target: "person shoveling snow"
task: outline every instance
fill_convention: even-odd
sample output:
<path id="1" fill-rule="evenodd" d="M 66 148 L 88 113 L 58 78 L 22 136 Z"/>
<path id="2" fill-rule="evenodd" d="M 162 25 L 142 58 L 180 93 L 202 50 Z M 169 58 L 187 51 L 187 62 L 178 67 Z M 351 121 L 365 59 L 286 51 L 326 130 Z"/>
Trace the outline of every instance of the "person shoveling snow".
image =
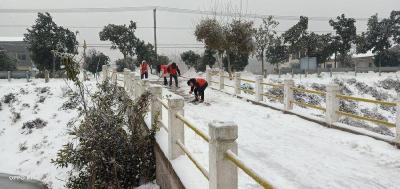
<path id="1" fill-rule="evenodd" d="M 191 88 L 189 94 L 192 94 L 194 91 L 195 96 L 195 100 L 191 101 L 194 102 L 198 102 L 200 103 L 204 102 L 204 92 L 208 85 L 208 83 L 205 79 L 201 78 L 190 78 L 187 83 Z"/>

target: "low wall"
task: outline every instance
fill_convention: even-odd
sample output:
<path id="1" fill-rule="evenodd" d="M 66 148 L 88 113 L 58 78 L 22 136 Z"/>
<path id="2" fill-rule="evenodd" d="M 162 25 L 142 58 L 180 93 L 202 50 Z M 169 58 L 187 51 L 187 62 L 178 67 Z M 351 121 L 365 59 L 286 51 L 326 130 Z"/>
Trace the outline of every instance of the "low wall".
<path id="1" fill-rule="evenodd" d="M 183 189 L 185 188 L 176 173 L 171 164 L 158 144 L 156 143 L 154 147 L 154 151 L 156 160 L 156 181 L 158 185 L 159 185 L 161 189 Z"/>
<path id="2" fill-rule="evenodd" d="M 30 78 L 32 78 L 36 77 L 36 74 L 38 74 L 34 71 L 13 71 L 9 72 L 11 73 L 11 78 L 17 79 L 26 78 L 26 75 L 29 74 L 30 74 Z M 0 71 L 0 79 L 8 79 L 8 71 Z"/>
<path id="3" fill-rule="evenodd" d="M 332 68 L 332 73 L 333 72 L 354 72 L 356 69 L 358 73 L 363 72 L 379 72 L 380 69 L 380 72 L 393 72 L 400 71 L 400 67 L 380 67 L 382 68 L 376 67 L 369 67 L 365 68 L 359 67 L 361 68 Z M 281 70 L 281 74 L 285 74 L 289 73 L 291 74 L 293 70 L 294 75 L 295 74 L 304 74 L 305 72 L 305 70 L 297 68 L 292 69 L 290 68 L 282 68 Z M 330 68 L 318 68 L 320 69 L 311 70 L 307 70 L 308 75 L 309 74 L 313 74 L 319 72 L 330 72 L 331 70 Z"/>

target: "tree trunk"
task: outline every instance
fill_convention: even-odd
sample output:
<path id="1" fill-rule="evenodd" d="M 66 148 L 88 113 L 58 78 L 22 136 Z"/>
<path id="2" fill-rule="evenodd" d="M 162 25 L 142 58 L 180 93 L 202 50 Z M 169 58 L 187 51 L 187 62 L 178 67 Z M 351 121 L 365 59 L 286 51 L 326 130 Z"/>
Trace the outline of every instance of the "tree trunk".
<path id="1" fill-rule="evenodd" d="M 262 74 L 265 79 L 266 73 L 265 75 L 264 61 L 264 50 L 262 50 L 261 54 L 262 68 Z"/>
<path id="2" fill-rule="evenodd" d="M 231 66 L 230 55 L 228 51 L 227 55 L 228 67 L 228 72 L 230 80 L 232 80 L 232 71 Z"/>

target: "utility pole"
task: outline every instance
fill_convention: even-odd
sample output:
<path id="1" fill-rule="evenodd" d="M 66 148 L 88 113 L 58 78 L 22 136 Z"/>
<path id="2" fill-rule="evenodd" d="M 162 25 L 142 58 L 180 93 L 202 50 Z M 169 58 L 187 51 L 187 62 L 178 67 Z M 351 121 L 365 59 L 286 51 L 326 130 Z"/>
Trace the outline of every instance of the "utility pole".
<path id="1" fill-rule="evenodd" d="M 153 25 L 154 31 L 154 42 L 155 54 L 155 58 L 156 64 L 158 64 L 158 60 L 157 45 L 157 31 L 156 27 L 157 29 L 156 16 L 156 8 L 154 8 L 153 11 L 154 27 Z"/>
<path id="2" fill-rule="evenodd" d="M 81 68 L 83 68 L 86 64 L 86 53 L 87 45 L 85 40 L 84 39 L 83 50 L 84 48 L 83 55 L 83 64 Z"/>

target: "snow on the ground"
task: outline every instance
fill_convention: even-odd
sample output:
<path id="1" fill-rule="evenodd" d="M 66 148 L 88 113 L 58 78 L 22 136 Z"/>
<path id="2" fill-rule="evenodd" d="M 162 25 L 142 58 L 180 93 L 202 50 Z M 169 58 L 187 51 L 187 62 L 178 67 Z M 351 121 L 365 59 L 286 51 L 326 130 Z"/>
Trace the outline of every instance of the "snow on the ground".
<path id="1" fill-rule="evenodd" d="M 0 173 L 14 174 L 24 176 L 28 178 L 42 181 L 51 188 L 56 189 L 65 188 L 64 185 L 68 175 L 67 172 L 71 169 L 57 168 L 50 160 L 55 159 L 58 151 L 65 144 L 72 139 L 68 132 L 70 128 L 66 125 L 71 121 L 75 121 L 78 115 L 78 111 L 74 109 L 69 109 L 65 110 L 60 108 L 68 99 L 68 95 L 64 95 L 71 86 L 74 89 L 73 83 L 67 83 L 62 79 L 51 79 L 49 83 L 45 83 L 43 79 L 35 79 L 31 82 L 28 82 L 24 79 L 14 79 L 10 82 L 4 79 L 0 81 L 0 100 L 1 104 L 0 113 Z M 47 122 L 47 124 L 44 128 L 32 129 L 30 134 L 27 129 L 22 129 L 24 123 L 39 118 Z M 3 97 L 10 93 L 15 93 L 17 100 L 10 105 L 3 102 Z M 157 185 L 150 183 L 137 188 L 140 189 L 160 189 Z M 91 77 L 91 81 L 85 82 L 89 90 L 95 90 L 95 80 Z M 13 112 L 20 113 L 21 118 L 13 123 Z"/>
<path id="2" fill-rule="evenodd" d="M 239 157 L 249 166 L 269 181 L 275 188 L 333 188 L 388 188 L 397 188 L 400 184 L 400 180 L 393 179 L 400 173 L 400 151 L 387 143 L 367 137 L 327 128 L 313 122 L 307 121 L 296 116 L 287 114 L 267 108 L 255 105 L 215 90 L 207 89 L 205 98 L 211 105 L 196 105 L 185 103 L 185 116 L 194 123 L 202 130 L 208 133 L 208 123 L 213 120 L 226 121 L 233 121 L 238 124 L 239 134 L 238 142 L 239 148 Z M 180 177 L 188 188 L 208 188 L 206 180 L 190 163 L 188 159 L 183 160 L 182 157 L 172 162 Z M 185 144 L 206 169 L 208 169 L 208 144 L 187 127 L 185 127 Z M 244 173 L 239 170 L 239 187 L 245 189 L 262 188 Z M 175 92 L 184 96 L 187 102 L 192 98 L 187 95 L 188 87 L 183 87 Z M 198 187 L 191 187 L 193 182 L 197 185 L 201 182 L 205 185 Z M 159 140 L 166 140 L 165 136 L 158 136 Z M 164 91 L 164 96 L 169 92 Z"/>
<path id="3" fill-rule="evenodd" d="M 69 89 L 63 79 L 52 79 L 49 83 L 45 83 L 43 79 L 35 79 L 31 82 L 27 82 L 23 79 L 18 79 L 11 82 L 4 80 L 0 80 L 0 98 L 3 99 L 4 95 L 15 92 L 17 101 L 9 105 L 2 102 L 2 110 L 0 110 L 0 145 L 0 172 L 22 175 L 31 178 L 42 181 L 53 188 L 63 188 L 64 180 L 66 180 L 68 169 L 58 168 L 51 163 L 51 159 L 55 159 L 57 152 L 67 141 L 71 140 L 70 136 L 67 134 L 68 130 L 66 126 L 68 122 L 78 115 L 76 110 L 64 110 L 60 109 L 61 105 L 68 99 L 62 96 Z M 39 118 L 47 122 L 46 126 L 39 129 L 35 129 L 29 134 L 26 129 L 22 129 L 24 123 L 35 119 Z M 14 123 L 12 120 L 12 111 L 20 113 L 21 118 Z M 41 93 L 40 89 L 48 87 L 48 92 Z M 39 102 L 41 98 L 45 98 L 43 102 Z"/>
<path id="4" fill-rule="evenodd" d="M 292 78 L 292 74 L 285 74 L 280 76 L 276 75 L 269 75 L 263 82 L 270 83 L 278 83 L 283 84 L 284 79 L 293 79 L 296 86 L 306 87 L 306 89 L 317 90 L 324 90 L 325 86 L 332 83 L 341 83 L 341 89 L 348 92 L 350 94 L 344 94 L 350 96 L 394 102 L 398 99 L 397 95 L 400 90 L 400 86 L 399 73 L 382 73 L 380 77 L 378 73 L 371 72 L 367 73 L 357 73 L 357 77 L 353 72 L 339 72 L 330 77 L 329 73 L 323 73 L 319 76 L 316 74 L 309 74 L 306 78 L 304 74 L 297 74 Z M 386 107 L 371 103 L 363 102 L 351 102 L 346 103 L 347 109 L 358 115 L 374 118 L 380 120 L 387 120 L 388 122 L 395 123 L 396 118 L 395 107 Z M 356 120 L 349 118 L 342 117 L 340 122 L 361 128 L 381 134 L 393 137 L 395 132 L 395 128 L 389 128 L 365 121 Z M 308 94 L 306 96 L 301 98 L 306 102 L 311 102 L 322 107 L 325 107 L 325 98 L 318 95 Z M 324 112 L 317 110 L 296 105 L 294 105 L 294 110 L 298 112 L 305 112 L 309 115 L 320 117 L 324 117 Z M 264 103 L 279 107 L 283 107 L 283 104 L 273 100 L 272 101 L 264 97 Z M 240 73 L 242 78 L 251 80 L 255 80 L 255 75 L 248 72 Z M 253 94 L 242 92 L 242 96 L 251 99 L 255 98 Z M 224 91 L 234 94 L 234 89 L 225 85 Z M 234 81 L 225 78 L 225 84 L 232 86 L 234 85 Z M 264 92 L 269 92 L 274 89 L 264 85 Z M 214 76 L 213 81 L 219 82 L 219 76 Z M 254 83 L 241 82 L 247 85 L 254 87 Z M 215 88 L 219 88 L 219 84 L 212 84 Z M 188 75 L 199 75 L 192 72 Z M 274 92 L 280 92 L 277 88 Z"/>

